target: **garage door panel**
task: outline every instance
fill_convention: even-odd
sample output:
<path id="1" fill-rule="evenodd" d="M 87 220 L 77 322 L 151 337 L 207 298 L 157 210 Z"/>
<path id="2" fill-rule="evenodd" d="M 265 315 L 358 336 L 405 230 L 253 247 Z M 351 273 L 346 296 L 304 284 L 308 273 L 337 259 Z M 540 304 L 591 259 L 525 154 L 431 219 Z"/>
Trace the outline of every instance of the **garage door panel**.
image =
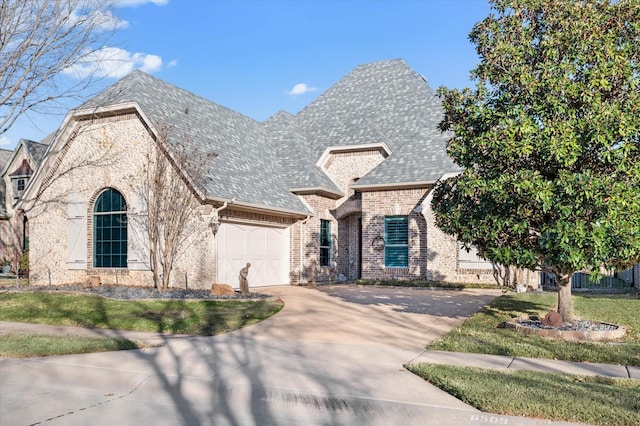
<path id="1" fill-rule="evenodd" d="M 252 264 L 248 278 L 250 287 L 289 284 L 289 229 L 273 228 L 239 224 L 223 223 L 220 227 L 217 237 L 218 275 L 218 282 L 228 284 L 236 288 L 239 287 L 238 275 L 240 270 L 248 262 Z"/>

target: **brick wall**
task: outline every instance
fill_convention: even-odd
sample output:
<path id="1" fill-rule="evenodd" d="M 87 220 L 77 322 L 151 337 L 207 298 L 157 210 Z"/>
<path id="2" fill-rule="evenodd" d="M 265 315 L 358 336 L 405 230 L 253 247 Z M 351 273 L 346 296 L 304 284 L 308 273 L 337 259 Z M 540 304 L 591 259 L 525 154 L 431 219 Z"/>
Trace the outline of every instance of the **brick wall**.
<path id="1" fill-rule="evenodd" d="M 117 189 L 129 204 L 139 189 L 148 158 L 154 158 L 155 143 L 147 130 L 136 114 L 125 114 L 119 116 L 85 121 L 74 124 L 77 128 L 67 137 L 66 144 L 54 162 L 56 168 L 49 171 L 39 192 L 38 200 L 29 215 L 30 237 L 30 279 L 35 284 L 62 284 L 86 282 L 89 276 L 99 275 L 103 284 L 153 285 L 152 274 L 149 270 L 130 270 L 126 268 L 92 268 L 92 222 L 93 202 L 100 191 L 108 187 Z M 209 288 L 215 271 L 214 250 L 214 239 L 208 223 L 199 219 L 195 211 L 192 224 L 196 229 L 189 242 L 188 247 L 176 262 L 172 275 L 171 286 L 176 287 Z M 82 269 L 67 269 L 68 234 L 67 219 L 67 200 L 71 192 L 75 193 L 86 207 L 87 216 L 86 235 L 87 253 L 86 266 Z"/>
<path id="2" fill-rule="evenodd" d="M 362 255 L 363 259 L 362 272 L 362 278 L 369 279 L 422 279 L 426 278 L 427 251 L 426 246 L 427 231 L 423 217 L 416 210 L 426 195 L 426 191 L 423 187 L 416 189 L 408 189 L 366 192 L 362 192 Z M 385 216 L 408 215 L 409 239 L 409 260 L 407 268 L 389 268 L 385 266 L 385 253 L 384 244 L 379 243 L 384 240 L 385 224 Z"/>
<path id="3" fill-rule="evenodd" d="M 322 166 L 325 171 L 345 194 L 342 199 L 338 200 L 337 205 L 339 205 L 355 193 L 349 189 L 349 185 L 351 185 L 355 179 L 362 177 L 382 162 L 387 156 L 386 152 L 380 148 L 355 151 L 339 152 L 334 152 L 329 155 Z"/>
<path id="4" fill-rule="evenodd" d="M 298 259 L 292 259 L 292 263 L 298 265 L 298 271 L 291 271 L 297 276 L 299 284 L 318 283 L 326 283 L 336 281 L 338 273 L 338 262 L 340 250 L 338 235 L 339 229 L 338 222 L 330 211 L 336 207 L 336 200 L 318 195 L 305 195 L 304 198 L 315 214 L 306 221 L 299 221 L 298 227 L 294 226 L 294 235 L 299 239 L 298 243 L 301 248 L 291 255 Z M 331 224 L 331 237 L 330 266 L 320 266 L 320 220 L 329 220 Z"/>
<path id="5" fill-rule="evenodd" d="M 376 147 L 374 148 L 365 148 L 355 151 L 339 151 L 329 154 L 321 167 L 339 188 L 344 192 L 345 196 L 338 199 L 334 199 L 317 195 L 304 195 L 303 198 L 312 209 L 313 215 L 308 220 L 300 221 L 292 227 L 291 273 L 292 283 L 296 284 L 336 282 L 340 274 L 350 279 L 356 279 L 359 273 L 360 257 L 359 245 L 360 233 L 359 221 L 361 217 L 357 208 L 338 220 L 335 215 L 335 209 L 347 201 L 354 201 L 354 191 L 349 188 L 355 179 L 362 177 L 383 161 L 387 155 L 383 149 Z M 321 220 L 330 220 L 332 240 L 330 266 L 320 266 L 320 255 L 319 238 Z"/>
<path id="6" fill-rule="evenodd" d="M 427 280 L 460 283 L 474 283 L 497 284 L 492 270 L 485 267 L 476 269 L 462 268 L 459 267 L 460 243 L 453 237 L 445 233 L 438 228 L 435 223 L 435 217 L 429 203 L 422 212 L 426 222 L 427 232 L 427 242 L 428 246 L 427 255 Z M 540 281 L 540 277 L 538 272 L 528 271 L 524 271 L 523 275 L 524 283 L 537 289 Z"/>
<path id="7" fill-rule="evenodd" d="M 12 162 L 8 167 L 6 175 L 4 176 L 5 190 L 5 200 L 3 200 L 9 218 L 4 220 L 0 221 L 0 260 L 7 259 L 13 262 L 16 256 L 21 256 L 23 249 L 23 240 L 24 216 L 21 211 L 17 211 L 13 208 L 19 199 L 14 196 L 14 186 L 10 174 L 18 170 L 24 160 L 30 163 L 31 168 L 35 169 L 34 164 L 31 164 L 28 154 L 26 153 L 23 145 L 19 145 Z"/>

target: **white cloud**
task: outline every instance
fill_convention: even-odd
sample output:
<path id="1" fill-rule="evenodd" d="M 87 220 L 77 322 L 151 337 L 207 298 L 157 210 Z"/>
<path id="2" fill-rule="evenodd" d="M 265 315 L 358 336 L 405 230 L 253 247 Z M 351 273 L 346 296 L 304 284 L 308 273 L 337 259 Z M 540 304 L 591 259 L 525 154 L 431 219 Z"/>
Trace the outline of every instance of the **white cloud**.
<path id="1" fill-rule="evenodd" d="M 289 95 L 295 96 L 317 91 L 317 87 L 310 87 L 305 83 L 297 83 L 290 91 L 286 92 Z"/>
<path id="2" fill-rule="evenodd" d="M 167 68 L 172 68 L 176 66 L 177 66 L 178 62 L 178 60 L 177 59 L 173 59 L 175 60 L 171 60 L 167 65 Z"/>
<path id="3" fill-rule="evenodd" d="M 142 5 L 149 3 L 159 6 L 166 5 L 170 0 L 117 0 L 115 4 L 116 7 L 134 7 Z"/>
<path id="4" fill-rule="evenodd" d="M 137 53 L 133 55 L 134 62 L 142 62 L 141 70 L 148 73 L 152 73 L 158 71 L 162 66 L 162 60 L 160 56 L 149 54 L 148 55 Z"/>
<path id="5" fill-rule="evenodd" d="M 129 27 L 129 22 L 118 18 L 108 11 L 106 13 L 99 10 L 95 10 L 89 15 L 78 15 L 77 11 L 73 11 L 69 17 L 69 24 L 74 25 L 81 23 L 106 31 L 111 31 L 115 29 L 123 29 Z"/>
<path id="6" fill-rule="evenodd" d="M 1 136 L 0 137 L 0 146 L 5 146 L 12 145 L 13 142 L 7 137 Z"/>
<path id="7" fill-rule="evenodd" d="M 116 47 L 106 47 L 90 53 L 85 56 L 84 60 L 65 70 L 64 73 L 77 78 L 85 78 L 91 75 L 98 77 L 120 78 L 126 75 L 135 69 L 139 69 L 148 73 L 152 73 L 161 69 L 162 65 L 162 60 L 160 56 L 142 53 L 131 53 Z"/>

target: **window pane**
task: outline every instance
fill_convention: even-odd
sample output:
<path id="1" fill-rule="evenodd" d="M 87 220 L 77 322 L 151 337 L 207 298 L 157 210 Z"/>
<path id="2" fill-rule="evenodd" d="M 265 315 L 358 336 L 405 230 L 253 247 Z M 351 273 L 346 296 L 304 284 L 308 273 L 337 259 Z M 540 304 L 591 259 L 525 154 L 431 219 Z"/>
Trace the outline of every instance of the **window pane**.
<path id="1" fill-rule="evenodd" d="M 330 259 L 331 237 L 331 222 L 328 220 L 321 220 L 320 227 L 320 266 L 330 266 Z"/>
<path id="2" fill-rule="evenodd" d="M 327 220 L 321 220 L 320 237 L 320 245 L 323 246 L 329 246 L 330 244 L 330 236 L 331 232 L 330 227 L 331 223 Z"/>
<path id="3" fill-rule="evenodd" d="M 385 239 L 388 244 L 408 244 L 408 217 L 404 216 L 393 216 L 385 218 L 385 225 L 386 239 Z"/>
<path id="4" fill-rule="evenodd" d="M 113 189 L 108 189 L 101 194 L 96 202 L 94 209 L 95 212 L 118 212 L 126 210 L 126 205 L 124 199 L 121 194 L 117 191 Z"/>
<path id="5" fill-rule="evenodd" d="M 121 212 L 126 210 L 124 199 L 121 194 L 111 188 L 102 193 L 96 202 L 94 209 L 97 214 L 94 215 L 94 267 L 127 267 L 127 227 L 126 214 Z M 119 213 L 108 213 L 113 211 Z"/>
<path id="6" fill-rule="evenodd" d="M 330 261 L 329 256 L 329 248 L 324 247 L 320 247 L 320 265 L 323 266 L 329 266 Z"/>

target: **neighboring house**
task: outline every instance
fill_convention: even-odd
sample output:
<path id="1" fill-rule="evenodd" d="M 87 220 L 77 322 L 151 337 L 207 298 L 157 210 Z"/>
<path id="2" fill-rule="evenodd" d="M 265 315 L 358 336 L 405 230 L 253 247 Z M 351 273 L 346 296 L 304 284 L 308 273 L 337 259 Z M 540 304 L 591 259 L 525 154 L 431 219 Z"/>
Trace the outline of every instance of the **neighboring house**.
<path id="1" fill-rule="evenodd" d="M 0 259 L 10 260 L 13 264 L 15 259 L 20 257 L 23 252 L 29 248 L 29 240 L 27 220 L 22 211 L 15 208 L 29 183 L 34 172 L 39 166 L 44 157 L 46 151 L 53 136 L 49 136 L 41 142 L 37 142 L 25 139 L 21 139 L 13 151 L 0 150 L 0 168 L 1 172 L 0 187 Z"/>
<path id="2" fill-rule="evenodd" d="M 34 284 L 84 283 L 91 276 L 100 276 L 102 283 L 152 285 L 144 232 L 136 223 L 136 216 L 144 213 L 136 192 L 150 154 L 156 151 L 161 128 L 172 127 L 170 146 L 184 140 L 194 154 L 213 151 L 218 155 L 210 160 L 206 182 L 200 189 L 204 199 L 200 210 L 199 235 L 178 262 L 172 274 L 172 285 L 208 287 L 215 282 L 238 286 L 238 272 L 248 261 L 252 264 L 249 277 L 250 286 L 333 282 L 343 279 L 422 279 L 457 282 L 494 282 L 491 265 L 461 248 L 457 241 L 436 228 L 430 206 L 430 192 L 439 179 L 461 171 L 446 155 L 446 137 L 437 128 L 443 114 L 438 96 L 425 80 L 400 59 L 360 65 L 296 115 L 280 112 L 261 123 L 136 70 L 68 114 L 52 142 L 47 157 L 21 203 L 29 219 L 31 256 L 30 277 Z M 105 214 L 119 225 L 103 226 Z M 528 281 L 537 285 L 539 278 L 532 272 Z"/>

